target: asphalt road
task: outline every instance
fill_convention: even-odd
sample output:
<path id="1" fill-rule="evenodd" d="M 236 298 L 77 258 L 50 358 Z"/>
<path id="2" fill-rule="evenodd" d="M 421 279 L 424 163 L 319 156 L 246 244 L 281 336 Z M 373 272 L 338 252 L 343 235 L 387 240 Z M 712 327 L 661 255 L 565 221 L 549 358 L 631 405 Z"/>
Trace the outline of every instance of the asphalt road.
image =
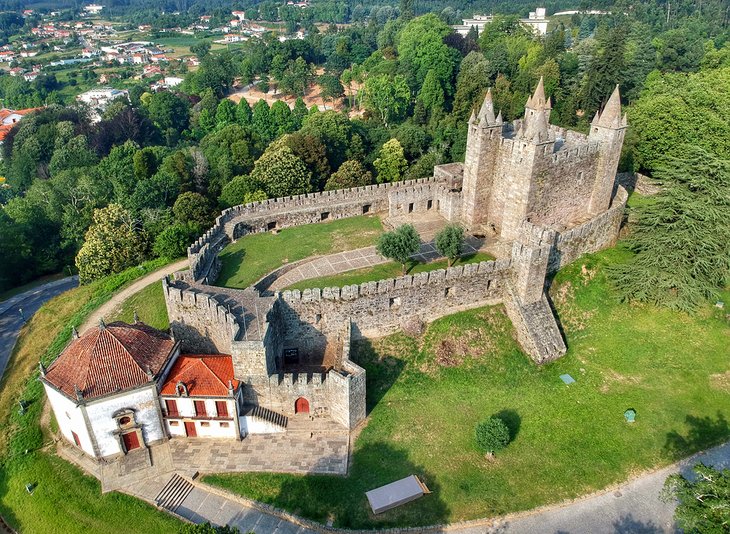
<path id="1" fill-rule="evenodd" d="M 0 303 L 0 378 L 6 369 L 13 349 L 22 327 L 45 302 L 58 295 L 78 285 L 78 278 L 74 276 L 51 282 L 24 292 Z"/>

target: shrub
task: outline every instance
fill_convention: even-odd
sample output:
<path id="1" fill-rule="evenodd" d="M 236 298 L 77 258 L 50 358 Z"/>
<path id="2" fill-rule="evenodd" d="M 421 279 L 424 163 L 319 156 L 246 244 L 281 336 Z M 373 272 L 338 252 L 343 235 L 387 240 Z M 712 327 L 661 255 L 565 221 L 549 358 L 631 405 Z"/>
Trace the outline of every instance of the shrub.
<path id="1" fill-rule="evenodd" d="M 501 450 L 506 447 L 510 440 L 510 432 L 505 422 L 501 419 L 497 417 L 491 417 L 481 422 L 476 426 L 475 433 L 476 444 L 479 450 L 485 453 L 492 453 L 496 451 Z"/>

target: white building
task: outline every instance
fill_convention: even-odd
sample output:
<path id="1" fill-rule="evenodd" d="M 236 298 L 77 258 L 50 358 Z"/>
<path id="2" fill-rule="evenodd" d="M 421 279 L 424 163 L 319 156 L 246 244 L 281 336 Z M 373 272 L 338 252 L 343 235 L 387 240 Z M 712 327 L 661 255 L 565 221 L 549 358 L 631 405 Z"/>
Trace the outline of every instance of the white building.
<path id="1" fill-rule="evenodd" d="M 546 15 L 546 8 L 540 7 L 533 12 L 530 12 L 528 18 L 519 20 L 523 25 L 531 28 L 539 35 L 546 35 L 549 21 Z M 451 26 L 461 35 L 466 36 L 473 26 L 480 35 L 485 25 L 490 23 L 494 20 L 492 15 L 476 15 L 470 19 L 462 19 L 462 25 Z"/>
<path id="2" fill-rule="evenodd" d="M 87 13 L 93 15 L 97 15 L 103 10 L 104 6 L 102 5 L 93 4 L 89 4 L 89 5 L 84 6 L 83 10 Z"/>
<path id="3" fill-rule="evenodd" d="M 120 457 L 136 449 L 143 449 L 176 436 L 241 439 L 241 425 L 249 429 L 248 418 L 240 417 L 242 395 L 239 381 L 235 380 L 231 355 L 181 355 L 179 343 L 166 334 L 141 323 L 128 324 L 117 322 L 106 325 L 102 322 L 98 328 L 93 328 L 80 337 L 75 331 L 72 341 L 46 370 L 41 364 L 41 380 L 63 437 L 93 458 L 106 460 Z"/>
<path id="4" fill-rule="evenodd" d="M 98 328 L 93 328 L 80 337 L 75 332 L 72 341 L 47 370 L 41 369 L 41 378 L 61 434 L 69 441 L 94 458 L 111 458 L 123 455 L 132 450 L 149 446 L 165 439 L 161 408 L 158 401 L 157 384 L 159 379 L 165 375 L 179 353 L 179 345 L 167 336 L 141 323 L 131 325 L 112 323 L 108 326 L 101 323 Z"/>
<path id="5" fill-rule="evenodd" d="M 107 87 L 100 87 L 84 92 L 76 97 L 77 100 L 89 105 L 92 111 L 91 122 L 98 122 L 102 114 L 111 101 L 121 98 L 129 99 L 129 95 L 127 90 L 123 90 Z"/>
<path id="6" fill-rule="evenodd" d="M 167 432 L 171 436 L 227 438 L 240 438 L 239 406 L 241 405 L 241 393 L 239 381 L 235 379 L 231 355 L 185 355 L 177 359 L 160 391 L 160 395 L 164 408 L 164 414 Z"/>

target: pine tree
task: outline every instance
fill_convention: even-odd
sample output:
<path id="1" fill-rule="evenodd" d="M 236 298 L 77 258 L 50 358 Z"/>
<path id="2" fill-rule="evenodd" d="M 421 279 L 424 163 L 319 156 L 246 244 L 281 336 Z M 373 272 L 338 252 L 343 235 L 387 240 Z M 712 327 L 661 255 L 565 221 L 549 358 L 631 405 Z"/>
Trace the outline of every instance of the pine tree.
<path id="1" fill-rule="evenodd" d="M 666 189 L 650 202 L 642 204 L 637 209 L 638 222 L 634 232 L 628 241 L 628 246 L 635 254 L 629 262 L 610 268 L 609 274 L 623 298 L 650 302 L 676 309 L 691 311 L 707 299 L 716 297 L 718 289 L 724 286 L 730 275 L 730 162 L 695 146 L 685 146 L 678 152 L 684 154 L 679 157 L 668 157 L 654 175 L 665 184 Z"/>

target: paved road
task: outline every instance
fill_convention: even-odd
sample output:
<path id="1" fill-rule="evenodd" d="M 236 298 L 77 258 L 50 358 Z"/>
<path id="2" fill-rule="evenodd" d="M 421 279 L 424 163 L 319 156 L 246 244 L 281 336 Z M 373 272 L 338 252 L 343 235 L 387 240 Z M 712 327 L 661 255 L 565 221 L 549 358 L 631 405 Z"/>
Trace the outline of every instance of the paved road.
<path id="1" fill-rule="evenodd" d="M 0 304 L 0 377 L 2 376 L 10 358 L 14 346 L 22 327 L 45 302 L 58 295 L 78 285 L 78 278 L 74 276 L 51 282 L 17 295 Z M 19 310 L 22 309 L 22 317 Z"/>
<path id="2" fill-rule="evenodd" d="M 663 502 L 659 496 L 666 478 L 670 473 L 681 472 L 686 476 L 691 472 L 691 467 L 699 462 L 719 468 L 730 468 L 730 441 L 686 460 L 627 482 L 610 491 L 584 498 L 563 506 L 556 506 L 492 520 L 479 520 L 463 524 L 434 529 L 424 528 L 423 532 L 444 532 L 466 534 L 671 534 L 678 533 L 673 521 L 674 504 Z M 267 513 L 249 506 L 240 501 L 213 493 L 203 486 L 197 486 L 185 499 L 177 512 L 184 517 L 196 523 L 208 521 L 217 524 L 227 524 L 260 534 L 275 532 L 279 534 L 296 534 L 323 531 L 317 524 L 304 522 L 305 526 L 295 524 L 282 515 Z"/>

